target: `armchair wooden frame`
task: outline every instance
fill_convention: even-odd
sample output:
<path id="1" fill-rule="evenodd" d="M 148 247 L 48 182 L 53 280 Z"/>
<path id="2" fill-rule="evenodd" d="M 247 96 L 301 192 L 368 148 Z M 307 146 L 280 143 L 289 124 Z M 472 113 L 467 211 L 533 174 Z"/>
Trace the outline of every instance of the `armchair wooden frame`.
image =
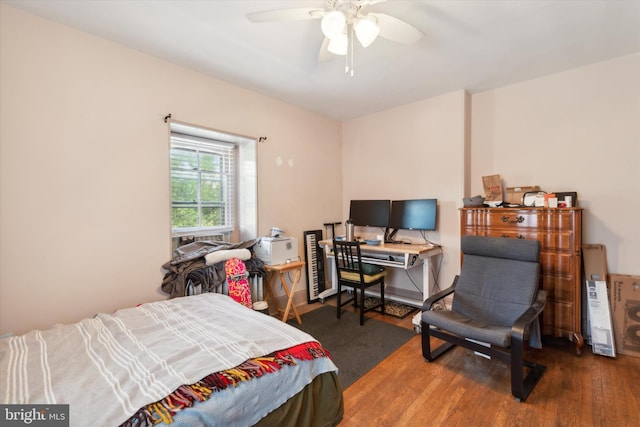
<path id="1" fill-rule="evenodd" d="M 505 340 L 511 344 L 504 348 L 494 344 L 487 346 L 468 339 L 484 342 L 481 337 L 473 336 L 473 327 L 466 336 L 448 331 L 444 328 L 431 324 L 425 320 L 425 312 L 433 309 L 435 304 L 444 298 L 455 293 L 460 276 L 456 276 L 452 286 L 431 296 L 424 302 L 422 310 L 423 314 L 421 325 L 422 337 L 422 350 L 423 356 L 427 361 L 431 362 L 454 346 L 460 346 L 491 357 L 501 361 L 510 366 L 511 375 L 511 392 L 517 401 L 524 401 L 529 395 L 546 370 L 546 366 L 523 359 L 524 348 L 529 338 L 530 331 L 535 327 L 538 317 L 544 308 L 548 292 L 538 289 L 533 303 L 515 320 L 510 329 L 510 339 Z M 431 337 L 438 338 L 446 342 L 435 349 L 431 349 Z M 485 327 L 491 328 L 492 324 Z M 529 371 L 525 376 L 525 370 Z"/>
<path id="2" fill-rule="evenodd" d="M 423 357 L 430 362 L 434 360 L 442 354 L 457 345 L 502 361 L 511 367 L 511 385 L 512 393 L 517 401 L 524 401 L 533 389 L 546 370 L 546 366 L 523 360 L 523 350 L 525 342 L 525 331 L 543 310 L 546 300 L 546 291 L 540 291 L 534 305 L 521 316 L 512 327 L 511 338 L 511 351 L 497 347 L 487 347 L 457 336 L 436 328 L 430 328 L 428 324 L 422 323 L 422 347 Z M 423 306 L 423 310 L 430 310 L 436 302 L 441 300 L 455 291 L 456 276 L 454 283 L 451 287 L 440 292 L 427 299 Z M 431 351 L 430 336 L 446 341 L 433 351 Z M 524 377 L 524 367 L 531 369 Z"/>

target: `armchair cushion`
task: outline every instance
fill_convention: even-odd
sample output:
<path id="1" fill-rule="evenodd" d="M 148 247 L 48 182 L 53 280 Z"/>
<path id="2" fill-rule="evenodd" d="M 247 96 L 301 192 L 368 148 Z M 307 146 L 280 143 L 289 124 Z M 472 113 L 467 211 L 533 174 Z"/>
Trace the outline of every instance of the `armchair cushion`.
<path id="1" fill-rule="evenodd" d="M 469 236 L 472 238 L 464 237 L 461 240 L 461 250 L 465 255 L 476 255 L 495 258 L 500 258 L 530 262 L 539 262 L 540 256 L 540 245 L 534 240 L 517 240 L 502 238 L 480 238 Z"/>
<path id="2" fill-rule="evenodd" d="M 455 296 L 453 300 L 452 310 L 471 318 L 493 325 L 511 327 L 517 318 L 534 302 L 537 291 L 539 278 L 539 265 L 535 263 L 471 255 L 465 255 L 461 273 L 456 287 Z"/>
<path id="3" fill-rule="evenodd" d="M 461 247 L 464 257 L 461 273 L 456 282 L 451 311 L 423 311 L 423 322 L 447 330 L 457 335 L 504 347 L 511 346 L 511 330 L 514 323 L 536 300 L 539 284 L 539 259 L 540 245 L 538 241 L 491 238 L 462 238 Z"/>
<path id="4" fill-rule="evenodd" d="M 438 311 L 425 311 L 422 315 L 422 321 L 431 325 L 435 325 L 456 335 L 480 341 L 507 348 L 511 345 L 511 327 L 499 326 L 491 325 L 485 322 L 472 319 L 464 315 L 454 311 L 436 310 Z"/>

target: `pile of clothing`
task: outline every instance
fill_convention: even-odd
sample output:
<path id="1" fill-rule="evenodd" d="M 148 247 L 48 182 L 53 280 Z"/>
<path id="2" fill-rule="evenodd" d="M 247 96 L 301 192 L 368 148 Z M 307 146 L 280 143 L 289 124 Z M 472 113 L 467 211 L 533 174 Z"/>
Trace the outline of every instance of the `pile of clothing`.
<path id="1" fill-rule="evenodd" d="M 233 258 L 241 259 L 245 263 L 247 272 L 251 276 L 260 276 L 264 278 L 266 274 L 263 261 L 255 257 L 252 249 L 258 240 L 253 239 L 238 243 L 230 243 L 203 241 L 193 242 L 177 248 L 174 252 L 171 260 L 161 267 L 166 271 L 161 288 L 172 298 L 190 295 L 197 289 L 197 293 L 217 292 L 222 293 L 221 289 L 226 280 L 225 264 L 226 260 Z"/>

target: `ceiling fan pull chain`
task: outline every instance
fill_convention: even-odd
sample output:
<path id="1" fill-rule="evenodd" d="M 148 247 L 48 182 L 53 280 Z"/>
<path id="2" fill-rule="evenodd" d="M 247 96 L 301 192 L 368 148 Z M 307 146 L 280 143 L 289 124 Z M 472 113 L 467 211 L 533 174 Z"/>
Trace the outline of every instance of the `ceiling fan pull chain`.
<path id="1" fill-rule="evenodd" d="M 349 67 L 350 47 L 351 43 L 349 37 L 350 32 L 349 31 L 349 24 L 347 24 L 347 26 L 345 30 L 347 37 L 347 49 L 345 57 L 345 74 L 349 74 Z"/>
<path id="2" fill-rule="evenodd" d="M 353 31 L 353 23 L 350 23 L 348 27 L 348 45 L 347 64 L 345 72 L 350 73 L 350 77 L 354 76 L 354 54 Z"/>
<path id="3" fill-rule="evenodd" d="M 350 76 L 353 77 L 354 75 L 354 34 L 353 23 L 350 28 L 350 38 L 351 38 L 350 42 L 351 56 L 351 62 L 350 66 L 351 70 Z"/>

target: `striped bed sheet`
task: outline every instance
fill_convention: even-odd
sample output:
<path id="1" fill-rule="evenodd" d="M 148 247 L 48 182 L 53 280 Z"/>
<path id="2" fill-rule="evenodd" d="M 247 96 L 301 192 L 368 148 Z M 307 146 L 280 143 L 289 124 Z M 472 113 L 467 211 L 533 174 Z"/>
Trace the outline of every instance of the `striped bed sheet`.
<path id="1" fill-rule="evenodd" d="M 313 337 L 289 325 L 238 304 L 226 295 L 208 293 L 144 304 L 109 314 L 100 314 L 71 325 L 58 325 L 46 331 L 35 330 L 23 335 L 0 339 L 0 377 L 3 384 L 0 388 L 0 401 L 6 404 L 69 404 L 70 424 L 80 426 L 93 425 L 114 426 L 132 422 L 132 417 L 138 415 L 139 423 L 174 422 L 174 414 L 193 405 L 198 408 L 200 400 L 214 401 L 206 406 L 210 417 L 206 425 L 253 425 L 302 389 L 317 376 L 338 369 Z M 191 404 L 176 405 L 175 411 L 149 411 L 149 419 L 141 421 L 140 415 L 153 404 L 165 401 L 164 408 L 171 408 L 172 400 L 166 398 L 189 394 L 189 390 L 200 390 L 204 396 L 191 396 Z M 214 387 L 228 372 L 237 372 L 238 377 L 227 387 Z M 264 365 L 245 365 L 257 360 L 264 360 Z M 270 362 L 274 368 L 267 372 Z M 247 369 L 236 371 L 244 365 Z"/>

